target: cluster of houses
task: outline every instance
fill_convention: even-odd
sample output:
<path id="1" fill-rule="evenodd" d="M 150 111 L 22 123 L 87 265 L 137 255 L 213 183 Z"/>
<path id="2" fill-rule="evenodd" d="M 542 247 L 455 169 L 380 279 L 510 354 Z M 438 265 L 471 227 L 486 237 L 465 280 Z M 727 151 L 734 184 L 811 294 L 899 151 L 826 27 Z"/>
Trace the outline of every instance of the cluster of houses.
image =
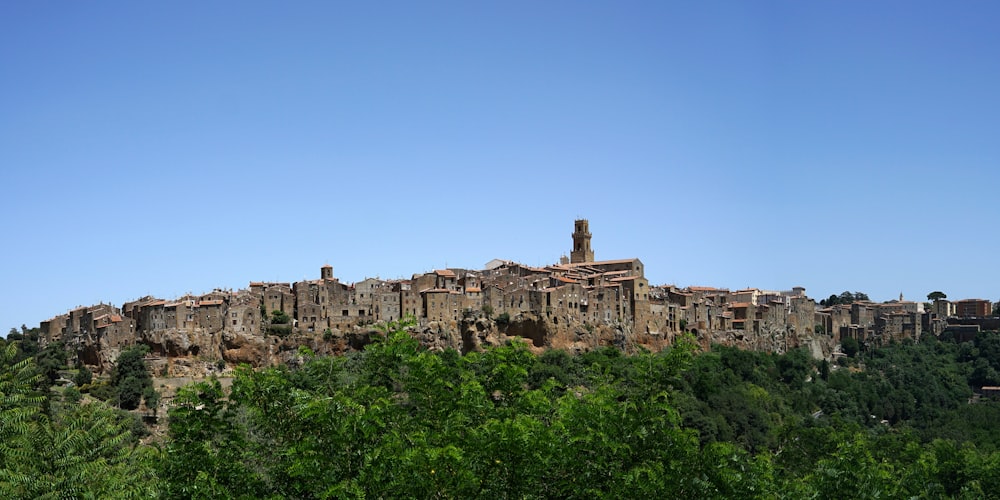
<path id="1" fill-rule="evenodd" d="M 573 251 L 557 264 L 537 268 L 505 260 L 493 260 L 479 270 L 441 269 L 398 280 L 367 279 L 349 285 L 334 277 L 332 265 L 321 266 L 318 279 L 291 283 L 251 282 L 247 290 L 222 290 L 170 300 L 148 297 L 126 303 L 120 308 L 105 304 L 78 308 L 40 324 L 47 339 L 84 342 L 111 338 L 125 344 L 138 335 L 170 330 L 214 335 L 228 331 L 251 335 L 267 335 L 276 333 L 323 334 L 368 324 L 412 317 L 424 324 L 432 322 L 450 324 L 473 318 L 488 317 L 514 320 L 526 314 L 566 327 L 601 325 L 672 339 L 679 332 L 690 332 L 701 338 L 728 336 L 751 348 L 773 349 L 776 336 L 825 335 L 836 341 L 849 336 L 868 343 L 919 337 L 924 332 L 939 334 L 948 327 L 948 317 L 987 318 L 993 310 L 990 301 L 975 299 L 953 302 L 939 300 L 931 304 L 901 300 L 879 303 L 863 301 L 821 308 L 799 286 L 788 291 L 734 290 L 700 287 L 651 286 L 644 275 L 644 265 L 638 258 L 594 261 L 588 220 L 577 220 L 573 236 Z"/>

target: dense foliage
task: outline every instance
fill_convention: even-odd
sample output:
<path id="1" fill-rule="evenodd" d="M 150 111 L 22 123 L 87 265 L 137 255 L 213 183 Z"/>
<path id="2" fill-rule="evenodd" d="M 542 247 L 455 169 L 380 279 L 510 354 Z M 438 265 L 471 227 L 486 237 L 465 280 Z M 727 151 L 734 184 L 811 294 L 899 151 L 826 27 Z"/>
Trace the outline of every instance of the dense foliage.
<path id="1" fill-rule="evenodd" d="M 111 385 L 114 389 L 117 404 L 121 409 L 132 410 L 137 409 L 143 400 L 148 406 L 154 409 L 159 400 L 159 396 L 153 388 L 152 378 L 143 360 L 148 351 L 148 347 L 140 345 L 126 349 L 119 354 L 111 376 Z"/>
<path id="2" fill-rule="evenodd" d="M 870 300 L 867 294 L 860 292 L 856 292 L 852 293 L 848 291 L 844 291 L 840 295 L 832 294 L 826 299 L 820 300 L 819 305 L 824 306 L 845 305 L 849 305 L 857 301 L 868 301 Z"/>
<path id="3" fill-rule="evenodd" d="M 169 414 L 169 435 L 156 445 L 140 445 L 131 419 L 98 401 L 83 403 L 36 389 L 44 370 L 30 357 L 19 359 L 15 341 L 3 349 L 0 363 L 0 496 L 25 497 L 48 493 L 68 497 L 162 496 L 172 498 L 452 497 L 481 498 L 705 497 L 710 498 L 991 498 L 1000 492 L 1000 403 L 973 395 L 973 388 L 1000 382 L 1000 335 L 985 332 L 966 344 L 932 337 L 860 352 L 834 363 L 813 360 L 804 349 L 777 356 L 722 347 L 700 354 L 686 339 L 667 351 L 626 356 L 611 347 L 576 356 L 555 349 L 536 356 L 518 343 L 477 353 L 429 352 L 404 332 L 393 332 L 360 352 L 337 358 L 313 356 L 304 348 L 299 364 L 261 370 L 240 369 L 228 391 L 214 378 L 181 389 Z"/>

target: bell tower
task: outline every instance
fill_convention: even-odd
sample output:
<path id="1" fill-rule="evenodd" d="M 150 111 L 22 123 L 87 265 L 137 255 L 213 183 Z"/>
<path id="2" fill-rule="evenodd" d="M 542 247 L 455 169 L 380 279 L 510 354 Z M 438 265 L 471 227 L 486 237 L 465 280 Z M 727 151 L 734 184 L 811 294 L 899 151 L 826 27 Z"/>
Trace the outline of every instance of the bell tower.
<path id="1" fill-rule="evenodd" d="M 579 219 L 575 221 L 575 228 L 572 235 L 573 241 L 573 249 L 570 255 L 570 263 L 576 263 L 594 262 L 594 253 L 591 247 L 591 234 L 589 231 L 589 223 L 587 219 Z"/>

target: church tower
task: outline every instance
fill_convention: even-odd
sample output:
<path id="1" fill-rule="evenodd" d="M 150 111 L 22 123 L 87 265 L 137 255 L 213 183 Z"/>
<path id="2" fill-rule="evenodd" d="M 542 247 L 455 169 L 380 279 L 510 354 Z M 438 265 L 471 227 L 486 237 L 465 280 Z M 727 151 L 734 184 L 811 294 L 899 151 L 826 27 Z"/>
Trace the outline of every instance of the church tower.
<path id="1" fill-rule="evenodd" d="M 591 247 L 591 234 L 589 231 L 589 223 L 587 219 L 579 219 L 575 221 L 575 229 L 572 235 L 573 241 L 573 249 L 570 256 L 570 263 L 582 263 L 594 261 L 594 253 Z"/>

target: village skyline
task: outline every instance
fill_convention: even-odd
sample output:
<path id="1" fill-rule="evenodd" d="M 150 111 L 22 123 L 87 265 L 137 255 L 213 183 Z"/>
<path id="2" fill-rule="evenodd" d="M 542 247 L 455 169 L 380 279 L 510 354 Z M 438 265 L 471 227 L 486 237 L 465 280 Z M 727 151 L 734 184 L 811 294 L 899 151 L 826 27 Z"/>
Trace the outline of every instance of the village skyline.
<path id="1" fill-rule="evenodd" d="M 304 2 L 291 6 L 226 0 L 203 5 L 109 2 L 63 5 L 11 2 L 0 5 L 0 185 L 0 214 L 5 230 L 0 325 L 32 325 L 80 305 L 244 287 L 249 280 L 292 281 L 313 278 L 315 265 L 330 263 L 346 283 L 376 276 L 395 279 L 446 267 L 476 269 L 496 257 L 538 267 L 555 263 L 566 250 L 567 221 L 586 217 L 594 228 L 597 259 L 640 257 L 650 283 L 778 290 L 801 285 L 817 298 L 857 290 L 880 302 L 903 296 L 918 301 L 937 289 L 951 296 L 1000 300 L 1000 270 L 988 263 L 1000 240 L 989 228 L 1000 172 L 1000 98 L 998 5 L 846 1 L 685 4 L 666 2 L 510 2 L 486 4 L 388 2 L 380 5 Z"/>

